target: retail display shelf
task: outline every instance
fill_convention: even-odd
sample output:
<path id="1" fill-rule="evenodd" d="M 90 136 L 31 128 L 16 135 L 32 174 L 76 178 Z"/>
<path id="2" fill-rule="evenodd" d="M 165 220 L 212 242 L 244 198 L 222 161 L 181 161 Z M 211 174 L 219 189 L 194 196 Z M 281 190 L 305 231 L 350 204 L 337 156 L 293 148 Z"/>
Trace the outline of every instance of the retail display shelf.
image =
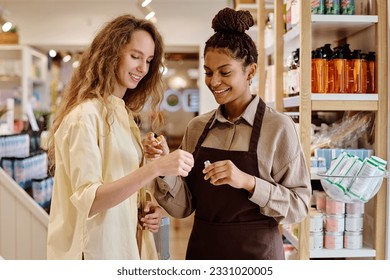
<path id="1" fill-rule="evenodd" d="M 311 15 L 312 27 L 312 32 L 316 34 L 316 37 L 326 41 L 336 41 L 345 38 L 365 29 L 370 26 L 375 25 L 378 21 L 378 16 L 368 15 Z"/>
<path id="2" fill-rule="evenodd" d="M 292 41 L 297 38 L 299 38 L 300 34 L 300 27 L 299 25 L 295 25 L 294 27 L 284 34 L 283 39 L 284 39 L 284 43 L 287 44 L 291 41 Z"/>
<path id="3" fill-rule="evenodd" d="M 371 248 L 364 248 L 360 249 L 321 249 L 311 250 L 310 253 L 310 258 L 368 258 L 375 257 L 376 255 L 376 250 Z"/>
<path id="4" fill-rule="evenodd" d="M 311 94 L 312 108 L 313 111 L 317 110 L 317 106 L 321 110 L 329 110 L 340 111 L 351 110 L 360 110 L 373 111 L 377 110 L 378 106 L 378 94 Z M 284 104 L 284 108 L 299 107 L 300 103 L 300 96 L 296 96 L 292 97 L 287 97 L 283 99 Z"/>

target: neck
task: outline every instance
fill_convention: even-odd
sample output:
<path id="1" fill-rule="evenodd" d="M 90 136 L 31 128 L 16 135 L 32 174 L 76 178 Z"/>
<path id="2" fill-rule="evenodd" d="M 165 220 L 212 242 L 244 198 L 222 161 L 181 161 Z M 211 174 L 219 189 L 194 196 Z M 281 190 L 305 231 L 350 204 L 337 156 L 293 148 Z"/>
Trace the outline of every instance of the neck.
<path id="1" fill-rule="evenodd" d="M 245 100 L 236 100 L 230 103 L 224 105 L 224 114 L 227 119 L 232 122 L 233 122 L 238 118 L 240 117 L 247 107 L 252 100 L 253 98 L 251 94 L 249 97 L 244 99 Z"/>

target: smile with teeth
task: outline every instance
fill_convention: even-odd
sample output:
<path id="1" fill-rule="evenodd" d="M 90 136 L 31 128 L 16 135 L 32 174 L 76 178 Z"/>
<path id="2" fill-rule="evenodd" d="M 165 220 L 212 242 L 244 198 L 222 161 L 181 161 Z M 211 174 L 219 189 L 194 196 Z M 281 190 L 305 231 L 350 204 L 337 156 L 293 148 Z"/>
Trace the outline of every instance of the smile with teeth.
<path id="1" fill-rule="evenodd" d="M 227 89 L 219 90 L 214 90 L 213 92 L 216 94 L 220 94 L 228 91 L 229 89 L 228 87 Z"/>
<path id="2" fill-rule="evenodd" d="M 139 81 L 141 78 L 142 77 L 131 73 L 130 74 L 131 78 L 137 81 Z"/>

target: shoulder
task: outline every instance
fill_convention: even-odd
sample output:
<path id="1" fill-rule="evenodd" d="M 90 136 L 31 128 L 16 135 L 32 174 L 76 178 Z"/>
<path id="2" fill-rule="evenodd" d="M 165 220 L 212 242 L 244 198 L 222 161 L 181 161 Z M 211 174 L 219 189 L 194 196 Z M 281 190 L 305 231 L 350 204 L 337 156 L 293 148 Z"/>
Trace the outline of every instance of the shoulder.
<path id="1" fill-rule="evenodd" d="M 78 105 L 74 108 L 66 115 L 61 124 L 59 128 L 64 134 L 70 131 L 70 130 L 74 131 L 86 128 L 96 130 L 102 130 L 104 126 L 104 114 L 105 110 L 103 104 L 96 99 L 92 99 L 84 102 Z"/>
<path id="2" fill-rule="evenodd" d="M 63 120 L 69 124 L 74 123 L 84 122 L 87 122 L 94 119 L 100 119 L 102 118 L 102 114 L 104 110 L 104 106 L 96 99 L 92 99 L 84 102 L 78 105 L 70 111 L 66 117 Z"/>
<path id="3" fill-rule="evenodd" d="M 296 134 L 296 127 L 294 122 L 291 118 L 291 117 L 285 114 L 279 112 L 274 109 L 267 106 L 265 110 L 265 112 L 263 122 L 263 128 L 266 128 L 268 132 L 269 131 L 281 132 L 284 131 L 290 133 Z"/>

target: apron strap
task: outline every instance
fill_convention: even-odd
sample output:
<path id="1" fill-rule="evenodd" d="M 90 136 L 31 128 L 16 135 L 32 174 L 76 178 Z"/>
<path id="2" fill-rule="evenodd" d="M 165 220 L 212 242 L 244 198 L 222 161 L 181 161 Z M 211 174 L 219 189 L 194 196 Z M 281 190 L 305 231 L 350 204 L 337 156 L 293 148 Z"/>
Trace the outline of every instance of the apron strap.
<path id="1" fill-rule="evenodd" d="M 251 135 L 249 147 L 249 152 L 252 152 L 257 153 L 257 147 L 260 135 L 265 109 L 266 106 L 264 102 L 261 98 L 259 98 L 259 102 L 258 104 L 254 122 Z"/>
<path id="2" fill-rule="evenodd" d="M 194 151 L 196 153 L 200 147 L 206 137 L 209 130 L 209 128 L 211 124 L 215 117 L 216 112 L 215 111 L 207 123 L 201 135 L 198 140 L 196 147 Z"/>

